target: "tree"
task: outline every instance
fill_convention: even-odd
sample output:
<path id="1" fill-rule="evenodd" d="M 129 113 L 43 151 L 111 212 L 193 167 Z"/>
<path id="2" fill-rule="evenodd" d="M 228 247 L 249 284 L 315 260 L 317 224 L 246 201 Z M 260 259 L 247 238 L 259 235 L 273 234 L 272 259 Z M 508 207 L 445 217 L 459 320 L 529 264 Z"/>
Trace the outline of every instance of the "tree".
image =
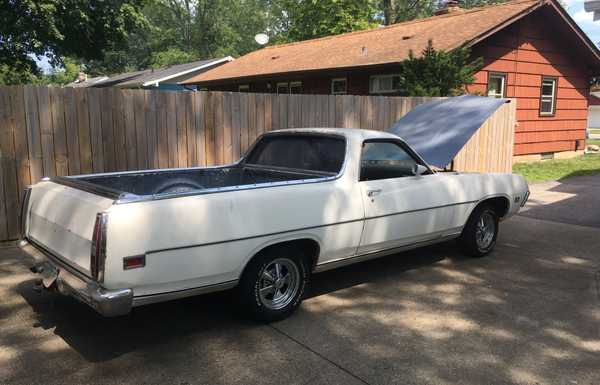
<path id="1" fill-rule="evenodd" d="M 402 63 L 402 76 L 400 88 L 405 95 L 412 96 L 449 96 L 464 93 L 464 86 L 474 82 L 474 75 L 483 64 L 482 58 L 472 59 L 468 48 L 461 48 L 448 52 L 435 50 L 431 40 L 423 51 L 421 57 L 416 57 L 412 51 L 409 52 L 409 58 Z"/>
<path id="2" fill-rule="evenodd" d="M 377 26 L 375 19 L 377 11 L 370 0 L 272 0 L 271 5 L 271 30 L 276 42 L 289 42 L 321 37 L 370 28 Z"/>
<path id="3" fill-rule="evenodd" d="M 383 20 L 385 25 L 393 24 L 419 18 L 428 17 L 434 14 L 440 5 L 439 0 L 382 0 L 377 3 L 383 16 Z"/>
<path id="4" fill-rule="evenodd" d="M 159 68 L 194 61 L 194 57 L 191 53 L 183 51 L 179 49 L 175 48 L 171 48 L 164 51 L 159 52 L 152 55 L 151 62 L 151 68 Z"/>
<path id="5" fill-rule="evenodd" d="M 62 65 L 62 58 L 67 56 L 90 60 L 100 60 L 105 49 L 122 47 L 125 43 L 129 33 L 141 27 L 146 22 L 140 12 L 143 0 L 9 0 L 4 0 L 0 6 L 0 65 L 12 73 L 9 80 L 19 82 L 39 74 L 39 70 L 31 55 L 47 55 L 54 66 Z"/>

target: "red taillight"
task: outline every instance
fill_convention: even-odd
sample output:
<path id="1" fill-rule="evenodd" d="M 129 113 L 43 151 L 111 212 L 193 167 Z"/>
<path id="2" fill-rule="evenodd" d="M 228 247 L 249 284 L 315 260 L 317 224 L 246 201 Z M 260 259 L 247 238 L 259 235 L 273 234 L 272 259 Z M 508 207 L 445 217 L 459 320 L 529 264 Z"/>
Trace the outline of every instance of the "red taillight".
<path id="1" fill-rule="evenodd" d="M 146 263 L 145 256 L 146 255 L 135 255 L 137 256 L 132 256 L 123 258 L 123 269 L 126 270 L 144 267 Z"/>
<path id="2" fill-rule="evenodd" d="M 104 274 L 104 267 L 106 255 L 106 229 L 108 214 L 104 213 L 98 213 L 96 217 L 92 238 L 91 249 L 91 254 L 90 269 L 93 278 L 99 282 L 103 282 Z"/>

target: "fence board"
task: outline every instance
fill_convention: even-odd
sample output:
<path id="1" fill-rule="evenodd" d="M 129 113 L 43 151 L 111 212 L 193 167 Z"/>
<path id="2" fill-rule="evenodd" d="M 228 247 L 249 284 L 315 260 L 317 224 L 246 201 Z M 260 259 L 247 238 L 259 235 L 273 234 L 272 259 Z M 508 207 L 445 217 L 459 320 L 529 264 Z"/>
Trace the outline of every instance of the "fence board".
<path id="1" fill-rule="evenodd" d="M 14 125 L 11 118 L 10 93 L 4 93 L 0 95 L 0 195 L 0 200 L 2 200 L 0 207 L 0 236 L 13 238 L 18 236 L 18 225 L 16 216 L 11 215 L 11 207 L 18 207 L 18 193 L 15 156 L 14 139 Z"/>
<path id="2" fill-rule="evenodd" d="M 438 98 L 415 98 L 338 95 L 286 95 L 209 92 L 172 92 L 141 90 L 101 89 L 64 89 L 29 86 L 0 87 L 0 150 L 2 154 L 0 169 L 0 240 L 15 238 L 18 231 L 17 219 L 21 192 L 26 185 L 39 181 L 42 176 L 86 173 L 119 170 L 215 165 L 237 160 L 261 133 L 272 130 L 307 126 L 324 127 L 353 127 L 381 130 L 388 127 L 417 105 Z M 511 171 L 516 111 L 514 102 L 502 106 L 477 132 L 453 160 L 454 169 L 466 171 Z"/>
<path id="3" fill-rule="evenodd" d="M 11 116 L 13 128 L 13 134 L 15 149 L 15 160 L 17 169 L 18 197 L 20 203 L 23 191 L 27 185 L 31 184 L 30 162 L 28 144 L 25 111 L 24 90 L 22 86 L 12 86 L 6 91 L 10 94 L 11 110 Z"/>
<path id="4" fill-rule="evenodd" d="M 107 172 L 116 171 L 116 157 L 114 145 L 114 118 L 113 120 L 114 113 L 112 99 L 112 89 L 108 88 L 100 89 L 99 97 L 101 112 L 101 136 L 100 141 L 102 150 L 103 170 Z"/>
<path id="5" fill-rule="evenodd" d="M 127 151 L 125 133 L 124 97 L 123 94 L 120 90 L 115 88 L 112 91 L 111 101 L 113 113 L 113 135 L 115 159 L 115 169 L 121 171 L 127 170 Z"/>
<path id="6" fill-rule="evenodd" d="M 81 173 L 79 146 L 79 134 L 77 126 L 77 108 L 75 94 L 73 88 L 65 88 L 63 94 L 64 108 L 65 130 L 67 149 L 68 171 L 69 175 L 76 175 Z"/>
<path id="7" fill-rule="evenodd" d="M 145 91 L 145 118 L 147 157 L 148 168 L 155 169 L 159 167 L 157 144 L 157 110 L 156 106 L 157 98 L 160 93 L 158 92 Z"/>

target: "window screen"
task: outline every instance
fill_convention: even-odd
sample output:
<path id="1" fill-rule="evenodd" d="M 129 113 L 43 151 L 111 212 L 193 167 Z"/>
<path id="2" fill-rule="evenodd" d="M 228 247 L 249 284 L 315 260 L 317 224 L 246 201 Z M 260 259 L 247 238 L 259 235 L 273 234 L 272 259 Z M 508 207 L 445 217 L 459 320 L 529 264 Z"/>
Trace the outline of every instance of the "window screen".
<path id="1" fill-rule="evenodd" d="M 366 142 L 363 146 L 361 161 L 361 181 L 383 179 L 413 176 L 415 167 L 418 163 L 412 156 L 396 143 L 390 142 Z"/>
<path id="2" fill-rule="evenodd" d="M 247 159 L 247 163 L 265 166 L 271 166 L 331 173 L 339 173 L 343 163 L 345 155 L 345 141 L 343 138 L 317 135 L 308 135 L 297 134 L 293 135 L 269 135 L 262 138 L 249 155 Z"/>

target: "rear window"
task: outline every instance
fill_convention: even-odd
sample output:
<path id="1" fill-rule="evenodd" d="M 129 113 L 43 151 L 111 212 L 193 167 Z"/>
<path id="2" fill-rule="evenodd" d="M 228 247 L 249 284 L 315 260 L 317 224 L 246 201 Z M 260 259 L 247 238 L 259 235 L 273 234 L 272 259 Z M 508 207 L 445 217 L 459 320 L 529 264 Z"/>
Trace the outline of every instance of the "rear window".
<path id="1" fill-rule="evenodd" d="M 345 153 L 345 141 L 343 138 L 320 135 L 306 135 L 302 134 L 286 135 L 268 135 L 262 138 L 257 144 L 247 158 L 247 163 L 264 166 L 270 166 L 330 173 L 339 173 L 343 164 Z"/>

